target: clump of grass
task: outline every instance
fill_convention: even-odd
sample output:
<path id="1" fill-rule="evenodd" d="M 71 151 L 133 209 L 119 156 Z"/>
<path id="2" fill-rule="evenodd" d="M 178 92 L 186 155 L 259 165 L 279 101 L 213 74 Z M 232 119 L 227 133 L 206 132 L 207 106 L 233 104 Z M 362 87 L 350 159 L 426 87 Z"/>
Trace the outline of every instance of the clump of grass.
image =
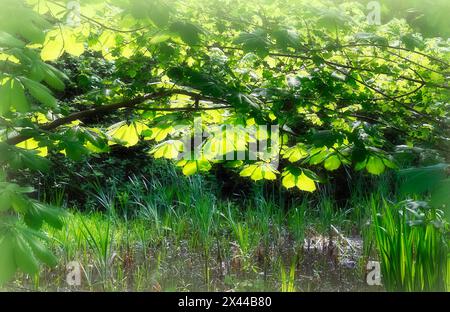
<path id="1" fill-rule="evenodd" d="M 251 260 L 251 254 L 256 243 L 254 240 L 255 237 L 251 231 L 249 223 L 244 221 L 239 220 L 236 212 L 232 204 L 228 202 L 227 208 L 226 215 L 222 213 L 222 215 L 226 220 L 228 225 L 232 232 L 234 238 L 237 243 L 239 250 L 239 257 L 241 258 L 244 270 L 248 270 L 252 267 Z"/>
<path id="2" fill-rule="evenodd" d="M 193 223 L 193 230 L 197 233 L 199 241 L 203 249 L 204 261 L 204 266 L 205 282 L 209 289 L 210 274 L 209 269 L 209 260 L 210 250 L 213 240 L 214 236 L 213 235 L 215 225 L 216 205 L 212 199 L 205 197 L 201 197 L 191 209 L 193 213 L 191 215 L 191 219 Z"/>
<path id="3" fill-rule="evenodd" d="M 296 264 L 296 260 L 294 257 L 294 259 L 291 263 L 289 268 L 289 272 L 286 272 L 286 270 L 282 262 L 281 262 L 280 266 L 281 276 L 281 292 L 296 292 L 295 281 Z"/>
<path id="4" fill-rule="evenodd" d="M 94 257 L 98 271 L 104 280 L 109 280 L 109 270 L 111 263 L 111 249 L 113 242 L 113 235 L 111 227 L 111 220 L 112 219 L 108 218 L 106 224 L 104 222 L 100 222 L 101 217 L 95 217 L 93 222 L 89 224 L 85 222 L 81 216 L 80 220 L 82 225 L 82 232 L 85 238 L 91 249 L 94 253 Z M 104 228 L 102 228 L 102 224 L 107 226 Z"/>
<path id="5" fill-rule="evenodd" d="M 97 182 L 89 184 L 90 191 L 85 206 L 67 208 L 72 210 L 68 217 L 65 230 L 58 232 L 50 230 L 51 248 L 65 261 L 58 267 L 61 272 L 49 271 L 35 279 L 35 289 L 68 289 L 64 279 L 64 263 L 76 260 L 82 265 L 83 283 L 79 290 L 110 290 L 158 291 L 165 290 L 269 290 L 296 291 L 301 285 L 304 290 L 321 289 L 315 277 L 324 272 L 319 283 L 325 285 L 336 277 L 328 277 L 328 256 L 314 253 L 312 259 L 301 247 L 305 240 L 305 232 L 320 237 L 333 233 L 330 228 L 337 227 L 345 233 L 345 225 L 352 216 L 339 207 L 335 199 L 329 192 L 306 195 L 279 193 L 275 185 L 257 185 L 240 200 L 225 198 L 203 176 L 197 175 L 185 177 L 170 168 L 157 167 L 145 175 L 132 175 L 128 181 L 109 179 L 107 185 Z M 360 204 L 359 216 L 362 222 L 370 212 L 370 208 L 358 194 L 353 201 Z M 300 264 L 306 275 L 298 274 L 296 264 Z M 57 198 L 65 198 L 59 193 Z M 352 209 L 351 203 L 347 208 Z"/>
<path id="6" fill-rule="evenodd" d="M 380 209 L 373 198 L 371 204 L 372 210 L 373 228 L 376 246 L 379 253 L 384 284 L 387 290 L 392 291 L 442 291 L 447 288 L 446 281 L 448 258 L 448 249 L 446 235 L 449 226 L 444 220 L 442 211 L 429 207 L 425 202 L 405 201 L 395 205 L 382 200 Z"/>
<path id="7" fill-rule="evenodd" d="M 305 237 L 306 223 L 306 216 L 307 218 L 306 212 L 307 202 L 303 201 L 300 205 L 290 210 L 287 216 L 288 223 L 288 227 L 295 240 L 299 245 L 303 245 Z"/>

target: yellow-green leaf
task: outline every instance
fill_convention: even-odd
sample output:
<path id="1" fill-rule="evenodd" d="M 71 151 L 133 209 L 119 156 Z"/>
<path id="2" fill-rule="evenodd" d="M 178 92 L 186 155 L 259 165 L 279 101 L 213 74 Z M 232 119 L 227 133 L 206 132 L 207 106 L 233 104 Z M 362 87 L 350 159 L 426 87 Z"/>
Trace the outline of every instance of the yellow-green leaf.
<path id="1" fill-rule="evenodd" d="M 372 155 L 370 156 L 369 157 L 366 166 L 366 170 L 370 173 L 376 175 L 378 175 L 384 172 L 385 168 L 385 166 L 382 159 L 381 158 L 377 156 Z"/>
<path id="2" fill-rule="evenodd" d="M 300 143 L 299 143 L 294 146 L 286 149 L 283 153 L 283 158 L 287 159 L 291 162 L 295 162 L 308 156 L 308 153 L 304 144 Z"/>
<path id="3" fill-rule="evenodd" d="M 282 185 L 288 189 L 296 186 L 298 189 L 306 191 L 311 192 L 315 191 L 316 189 L 315 181 L 307 175 L 300 169 L 295 167 L 289 166 L 283 171 L 282 178 Z"/>
<path id="4" fill-rule="evenodd" d="M 338 169 L 341 165 L 341 161 L 338 155 L 334 154 L 330 156 L 325 160 L 324 165 L 325 169 L 331 171 Z"/>
<path id="5" fill-rule="evenodd" d="M 299 189 L 302 190 L 310 192 L 314 192 L 316 189 L 315 181 L 310 178 L 307 176 L 302 172 L 303 173 L 299 176 L 297 184 L 296 184 Z"/>
<path id="6" fill-rule="evenodd" d="M 125 122 L 120 122 L 110 127 L 107 133 L 109 135 L 114 139 L 124 143 L 124 145 L 128 147 L 136 145 L 138 143 L 141 132 L 147 129 L 148 127 L 141 123 L 137 122 L 133 122 L 129 125 Z"/>
<path id="7" fill-rule="evenodd" d="M 83 42 L 77 40 L 76 36 L 72 33 L 66 32 L 64 38 L 64 50 L 68 53 L 75 56 L 80 56 L 84 51 L 85 50 Z"/>
<path id="8" fill-rule="evenodd" d="M 258 180 L 264 179 L 269 180 L 275 180 L 276 178 L 276 174 L 280 172 L 273 168 L 271 164 L 264 162 L 256 162 L 256 163 L 249 165 L 246 166 L 240 173 L 241 176 L 245 177 L 249 177 L 253 180 L 257 181 Z"/>
<path id="9" fill-rule="evenodd" d="M 183 144 L 181 141 L 177 140 L 169 140 L 155 146 L 150 152 L 150 154 L 153 154 L 155 158 L 161 158 L 163 157 L 169 159 L 173 159 L 177 158 L 179 154 L 182 150 L 183 148 Z"/>
<path id="10" fill-rule="evenodd" d="M 64 41 L 57 38 L 54 39 L 51 39 L 47 41 L 41 51 L 41 59 L 45 61 L 52 61 L 57 59 L 63 54 L 64 50 Z"/>
<path id="11" fill-rule="evenodd" d="M 177 163 L 178 166 L 182 166 L 183 167 L 182 171 L 184 175 L 188 176 L 202 171 L 207 171 L 211 168 L 211 164 L 206 160 L 182 160 Z"/>
<path id="12" fill-rule="evenodd" d="M 43 157 L 47 156 L 48 152 L 48 151 L 47 147 L 39 147 L 39 143 L 35 140 L 31 138 L 31 139 L 26 140 L 16 145 L 18 147 L 23 148 L 29 150 L 35 150 L 39 152 L 38 155 L 42 157 Z"/>
<path id="13" fill-rule="evenodd" d="M 4 83 L 0 88 L 0 115 L 4 115 L 12 106 L 19 112 L 29 112 L 29 104 L 25 96 L 23 86 L 19 80 L 13 79 L 7 79 Z"/>

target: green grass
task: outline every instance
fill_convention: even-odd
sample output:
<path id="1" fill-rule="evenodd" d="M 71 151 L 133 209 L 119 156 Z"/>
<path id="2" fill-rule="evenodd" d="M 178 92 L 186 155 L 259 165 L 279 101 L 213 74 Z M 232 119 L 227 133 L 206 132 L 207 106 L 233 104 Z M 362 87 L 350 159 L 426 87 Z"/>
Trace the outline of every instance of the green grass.
<path id="1" fill-rule="evenodd" d="M 281 292 L 295 292 L 296 290 L 295 283 L 296 263 L 296 259 L 294 259 L 291 263 L 290 268 L 289 266 L 289 271 L 287 272 L 283 264 L 280 265 L 281 275 Z"/>
<path id="2" fill-rule="evenodd" d="M 75 260 L 81 264 L 83 284 L 75 290 L 103 291 L 232 290 L 308 291 L 319 290 L 374 290 L 365 284 L 365 272 L 357 268 L 364 268 L 367 260 L 381 259 L 384 286 L 388 290 L 421 290 L 442 289 L 442 282 L 450 274 L 443 270 L 447 265 L 447 250 L 443 248 L 444 236 L 431 225 L 410 227 L 398 214 L 399 206 L 381 201 L 383 197 L 389 198 L 387 188 L 381 186 L 378 197 L 368 197 L 362 185 L 356 183 L 350 201 L 345 205 L 337 203 L 332 193 L 324 190 L 317 194 L 289 196 L 275 188 L 271 192 L 258 184 L 241 200 L 223 199 L 209 182 L 200 176 L 183 177 L 170 168 L 156 169 L 145 176 L 132 175 L 126 183 L 114 179 L 106 186 L 98 182 L 91 184 L 86 207 L 71 207 L 64 229 L 60 231 L 46 228 L 50 237 L 49 246 L 62 261 L 56 268 L 43 268 L 39 276 L 31 277 L 19 274 L 10 287 L 43 290 L 74 290 L 65 284 L 65 264 Z M 355 254 L 357 264 L 355 270 L 344 269 L 329 250 L 304 249 L 305 239 L 332 239 L 338 245 L 339 235 L 364 238 L 363 258 Z M 49 200 L 62 207 L 69 207 L 62 192 L 57 192 Z M 376 213 L 381 213 L 370 226 L 368 222 Z M 427 218 L 434 216 L 429 209 Z"/>
<path id="3" fill-rule="evenodd" d="M 236 203 L 223 201 L 204 196 L 194 198 L 186 193 L 186 200 L 191 206 L 186 205 L 181 198 L 177 198 L 172 207 L 159 205 L 155 200 L 159 195 L 154 194 L 145 198 L 140 193 L 140 198 L 131 197 L 127 204 L 136 209 L 132 218 L 119 215 L 122 207 L 115 205 L 102 212 L 79 212 L 75 210 L 67 217 L 65 230 L 61 231 L 47 229 L 53 239 L 50 247 L 64 263 L 75 260 L 81 262 L 84 283 L 81 289 L 94 290 L 136 290 L 215 290 L 231 288 L 235 290 L 282 290 L 279 285 L 284 285 L 283 290 L 293 291 L 292 269 L 282 275 L 279 262 L 279 257 L 293 263 L 302 249 L 306 228 L 317 222 L 319 216 L 307 216 L 306 212 L 308 208 L 306 201 L 295 210 L 283 211 L 273 202 L 266 202 L 255 207 L 255 203 L 244 203 L 248 206 L 244 209 Z M 56 272 L 52 269 L 42 273 L 43 277 L 40 281 L 39 289 L 65 288 L 64 278 L 60 278 L 56 285 L 50 277 L 64 272 Z"/>
<path id="4" fill-rule="evenodd" d="M 447 286 L 448 241 L 446 237 L 447 225 L 444 221 L 442 212 L 429 206 L 425 202 L 408 201 L 397 204 L 392 204 L 385 200 L 378 204 L 373 198 L 371 204 L 372 208 L 373 228 L 376 246 L 381 259 L 381 266 L 384 284 L 387 290 L 398 291 L 445 291 Z"/>

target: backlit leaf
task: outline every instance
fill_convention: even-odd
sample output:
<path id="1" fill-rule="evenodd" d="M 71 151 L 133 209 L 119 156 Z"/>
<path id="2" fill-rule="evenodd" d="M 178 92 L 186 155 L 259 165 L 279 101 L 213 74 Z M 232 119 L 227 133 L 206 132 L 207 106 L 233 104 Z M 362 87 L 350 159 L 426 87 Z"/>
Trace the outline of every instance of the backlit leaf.
<path id="1" fill-rule="evenodd" d="M 50 90 L 46 87 L 38 82 L 32 80 L 25 77 L 21 77 L 20 79 L 32 96 L 40 102 L 47 107 L 52 108 L 56 108 L 57 106 L 57 102 L 55 98 L 52 94 Z"/>
<path id="2" fill-rule="evenodd" d="M 327 158 L 324 163 L 324 166 L 326 170 L 332 171 L 338 169 L 341 165 L 341 161 L 338 155 L 337 154 L 333 154 Z"/>
<path id="3" fill-rule="evenodd" d="M 177 158 L 179 154 L 183 149 L 183 144 L 181 141 L 175 140 L 169 140 L 156 145 L 150 152 L 150 154 L 153 154 L 155 158 L 161 158 L 163 157 L 169 159 L 173 159 Z"/>
<path id="4" fill-rule="evenodd" d="M 367 161 L 366 168 L 366 170 L 370 173 L 376 175 L 378 175 L 384 172 L 385 170 L 385 166 L 382 159 L 378 156 L 370 155 Z"/>

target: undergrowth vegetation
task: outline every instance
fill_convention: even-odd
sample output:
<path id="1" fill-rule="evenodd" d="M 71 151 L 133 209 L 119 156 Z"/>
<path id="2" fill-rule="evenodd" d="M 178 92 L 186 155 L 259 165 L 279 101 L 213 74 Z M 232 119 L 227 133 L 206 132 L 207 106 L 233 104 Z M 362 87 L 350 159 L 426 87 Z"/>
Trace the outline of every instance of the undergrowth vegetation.
<path id="1" fill-rule="evenodd" d="M 340 202 L 336 201 L 332 187 L 323 187 L 320 193 L 298 197 L 285 190 L 280 191 L 278 184 L 253 183 L 246 195 L 224 197 L 216 177 L 196 175 L 186 178 L 169 162 L 161 160 L 147 164 L 140 174 L 131 169 L 128 179 L 121 177 L 120 170 L 125 168 L 118 165 L 112 179 L 98 178 L 110 174 L 110 168 L 92 163 L 84 168 L 86 181 L 96 181 L 82 185 L 87 198 L 77 198 L 68 185 L 61 183 L 65 178 L 63 173 L 48 185 L 60 185 L 50 189 L 42 189 L 40 193 L 53 205 L 63 207 L 68 211 L 65 221 L 66 227 L 61 231 L 45 226 L 49 237 L 48 246 L 60 261 L 56 268 L 43 268 L 39 274 L 23 275 L 8 285 L 9 289 L 50 290 L 154 291 L 189 290 L 273 290 L 277 291 L 352 290 L 446 290 L 447 251 L 446 224 L 441 211 L 428 207 L 424 202 L 410 201 L 394 204 L 402 200 L 381 186 L 393 183 L 391 174 L 376 178 L 355 175 L 354 180 L 373 180 L 355 183 L 350 197 Z M 369 259 L 381 261 L 383 286 L 368 286 L 365 281 L 367 272 L 366 264 Z M 80 265 L 82 284 L 78 286 L 67 286 L 65 264 L 76 260 Z M 372 190 L 365 189 L 363 185 L 372 185 Z M 385 198 L 382 202 L 374 198 Z M 46 195 L 49 190 L 53 197 Z"/>

